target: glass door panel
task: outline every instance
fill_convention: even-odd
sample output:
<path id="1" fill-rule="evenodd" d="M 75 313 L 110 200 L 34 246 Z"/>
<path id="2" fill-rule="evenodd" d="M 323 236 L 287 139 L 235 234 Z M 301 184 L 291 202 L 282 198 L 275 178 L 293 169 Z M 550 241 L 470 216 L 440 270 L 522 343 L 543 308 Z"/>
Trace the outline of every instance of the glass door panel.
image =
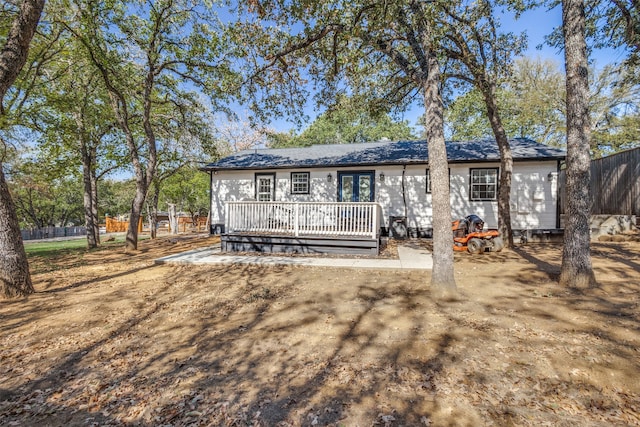
<path id="1" fill-rule="evenodd" d="M 341 188 L 341 201 L 348 202 L 353 201 L 354 197 L 354 175 L 343 175 L 340 182 Z"/>
<path id="2" fill-rule="evenodd" d="M 362 202 L 371 202 L 372 193 L 371 188 L 371 176 L 367 175 L 359 175 L 359 197 L 357 201 Z"/>
<path id="3" fill-rule="evenodd" d="M 338 172 L 339 180 L 338 201 L 343 202 L 370 202 L 374 200 L 374 172 Z"/>

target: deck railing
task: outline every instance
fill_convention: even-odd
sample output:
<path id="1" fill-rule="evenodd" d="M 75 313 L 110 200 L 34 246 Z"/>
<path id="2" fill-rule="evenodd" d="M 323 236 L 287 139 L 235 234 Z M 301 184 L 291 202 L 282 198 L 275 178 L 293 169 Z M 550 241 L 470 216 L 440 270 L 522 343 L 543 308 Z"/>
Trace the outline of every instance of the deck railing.
<path id="1" fill-rule="evenodd" d="M 376 203 L 362 203 L 286 202 L 246 202 L 227 202 L 225 211 L 226 233 L 250 233 L 281 234 L 297 236 L 362 236 L 377 239 L 380 227 L 381 207 Z"/>

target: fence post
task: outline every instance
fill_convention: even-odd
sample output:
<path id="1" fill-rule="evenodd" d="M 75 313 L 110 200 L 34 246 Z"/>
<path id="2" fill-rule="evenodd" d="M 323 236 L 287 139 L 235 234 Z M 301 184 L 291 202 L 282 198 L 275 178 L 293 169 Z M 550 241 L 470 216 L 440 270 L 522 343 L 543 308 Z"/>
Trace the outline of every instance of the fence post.
<path id="1" fill-rule="evenodd" d="M 299 204 L 295 202 L 294 207 L 294 233 L 295 237 L 299 237 Z"/>

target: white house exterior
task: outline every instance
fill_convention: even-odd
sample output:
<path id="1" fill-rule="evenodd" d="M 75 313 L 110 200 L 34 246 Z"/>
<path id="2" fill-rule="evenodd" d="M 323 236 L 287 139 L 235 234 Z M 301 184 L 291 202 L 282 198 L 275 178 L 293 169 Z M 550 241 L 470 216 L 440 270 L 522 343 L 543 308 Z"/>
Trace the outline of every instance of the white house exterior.
<path id="1" fill-rule="evenodd" d="M 385 229 L 393 218 L 405 218 L 410 235 L 430 236 L 432 227 L 432 210 L 427 145 L 425 141 L 411 141 L 391 142 L 385 141 L 376 143 L 316 146 L 301 148 L 248 150 L 234 154 L 202 168 L 211 174 L 211 215 L 212 233 L 224 233 L 227 220 L 225 216 L 227 202 L 238 201 L 306 202 L 377 202 L 381 207 L 380 226 Z M 514 160 L 511 195 L 512 225 L 514 230 L 549 230 L 559 228 L 558 191 L 558 171 L 565 154 L 563 150 L 546 146 L 527 139 L 512 139 L 511 144 Z M 498 224 L 497 202 L 500 160 L 497 144 L 492 140 L 464 142 L 447 142 L 447 150 L 449 163 L 452 218 L 457 219 L 473 213 L 483 218 L 487 227 L 496 228 Z"/>

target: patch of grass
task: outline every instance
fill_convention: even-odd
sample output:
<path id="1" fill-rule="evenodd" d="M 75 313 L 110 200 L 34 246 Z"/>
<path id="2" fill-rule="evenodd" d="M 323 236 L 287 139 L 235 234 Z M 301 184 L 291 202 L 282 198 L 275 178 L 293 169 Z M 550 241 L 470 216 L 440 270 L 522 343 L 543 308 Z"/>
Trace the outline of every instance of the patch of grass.
<path id="1" fill-rule="evenodd" d="M 29 256 L 36 256 L 49 257 L 58 254 L 63 251 L 65 252 L 69 252 L 81 249 L 86 249 L 87 245 L 86 239 L 72 239 L 74 240 L 60 241 L 55 241 L 39 242 L 35 243 L 25 242 L 25 250 Z"/>
<path id="2" fill-rule="evenodd" d="M 36 256 L 46 258 L 72 253 L 82 252 L 87 250 L 87 240 L 83 238 L 77 239 L 59 241 L 29 242 L 25 242 L 25 250 L 28 256 Z M 117 236 L 114 240 L 101 243 L 102 247 L 124 243 L 125 237 L 123 236 Z"/>

